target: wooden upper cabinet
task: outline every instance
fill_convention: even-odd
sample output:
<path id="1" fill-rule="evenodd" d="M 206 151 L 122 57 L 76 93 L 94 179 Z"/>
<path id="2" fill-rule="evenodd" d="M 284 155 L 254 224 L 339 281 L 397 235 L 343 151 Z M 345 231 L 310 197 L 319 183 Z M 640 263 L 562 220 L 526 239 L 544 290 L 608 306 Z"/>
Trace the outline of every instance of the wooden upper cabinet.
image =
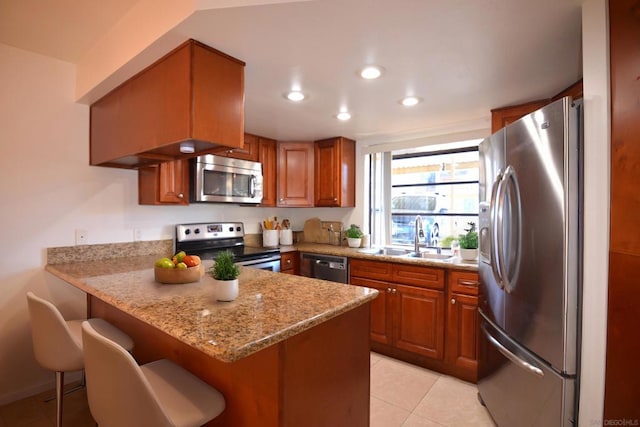
<path id="1" fill-rule="evenodd" d="M 139 204 L 148 205 L 177 204 L 182 205 L 189 205 L 189 167 L 188 160 L 176 160 L 138 169 L 138 194 Z"/>
<path id="2" fill-rule="evenodd" d="M 548 100 L 544 99 L 514 106 L 504 107 L 491 110 L 492 121 L 491 132 L 494 133 L 500 129 L 528 114 L 548 104 Z"/>
<path id="3" fill-rule="evenodd" d="M 277 197 L 277 206 L 282 207 L 313 207 L 314 199 L 314 142 L 278 142 Z"/>
<path id="4" fill-rule="evenodd" d="M 258 142 L 258 149 L 259 161 L 262 165 L 263 183 L 263 196 L 262 203 L 258 206 L 269 207 L 273 207 L 277 206 L 277 166 L 278 168 L 277 156 L 278 150 L 277 145 L 277 141 L 267 138 L 259 137 Z"/>
<path id="5" fill-rule="evenodd" d="M 551 99 L 552 102 L 557 100 L 566 96 L 571 96 L 574 100 L 583 98 L 583 80 L 581 79 L 575 83 L 562 91 L 556 95 Z"/>
<path id="6" fill-rule="evenodd" d="M 355 207 L 355 141 L 342 137 L 338 137 L 315 142 L 315 192 L 315 206 L 324 207 Z"/>
<path id="7" fill-rule="evenodd" d="M 259 137 L 255 135 L 244 133 L 244 145 L 240 148 L 233 148 L 225 147 L 213 150 L 211 154 L 244 160 L 253 161 L 259 161 Z"/>
<path id="8" fill-rule="evenodd" d="M 244 63 L 221 52 L 193 40 L 189 40 L 91 105 L 90 142 L 90 164 L 115 167 L 134 168 L 190 157 L 208 152 L 219 146 L 241 148 L 243 144 L 244 120 Z M 193 142 L 195 153 L 185 154 L 180 152 L 180 142 Z"/>
<path id="9" fill-rule="evenodd" d="M 570 96 L 574 99 L 581 99 L 583 96 L 583 83 L 581 79 L 552 97 L 547 99 L 543 99 L 517 105 L 493 109 L 491 111 L 492 119 L 491 132 L 493 133 L 524 116 L 550 103 L 566 96 Z"/>

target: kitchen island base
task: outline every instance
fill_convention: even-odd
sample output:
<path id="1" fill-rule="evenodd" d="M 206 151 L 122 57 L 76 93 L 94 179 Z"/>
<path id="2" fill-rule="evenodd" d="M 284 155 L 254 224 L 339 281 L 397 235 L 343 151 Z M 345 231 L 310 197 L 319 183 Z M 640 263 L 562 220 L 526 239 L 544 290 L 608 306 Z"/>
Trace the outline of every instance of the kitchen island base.
<path id="1" fill-rule="evenodd" d="M 88 315 L 105 319 L 131 336 L 135 343 L 133 354 L 139 364 L 166 357 L 193 373 L 223 393 L 226 400 L 226 410 L 206 426 L 335 426 L 364 427 L 369 425 L 370 397 L 370 347 L 369 336 L 370 302 L 359 306 L 291 337 L 231 363 L 222 362 L 93 296 L 88 295 Z"/>

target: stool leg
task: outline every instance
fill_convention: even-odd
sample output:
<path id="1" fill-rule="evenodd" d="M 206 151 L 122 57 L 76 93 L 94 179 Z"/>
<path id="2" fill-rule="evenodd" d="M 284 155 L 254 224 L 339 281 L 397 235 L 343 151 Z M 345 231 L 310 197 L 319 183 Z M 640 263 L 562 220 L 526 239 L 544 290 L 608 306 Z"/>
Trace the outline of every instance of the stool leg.
<path id="1" fill-rule="evenodd" d="M 58 371 L 56 373 L 56 402 L 57 412 L 56 427 L 62 427 L 63 396 L 64 372 Z"/>

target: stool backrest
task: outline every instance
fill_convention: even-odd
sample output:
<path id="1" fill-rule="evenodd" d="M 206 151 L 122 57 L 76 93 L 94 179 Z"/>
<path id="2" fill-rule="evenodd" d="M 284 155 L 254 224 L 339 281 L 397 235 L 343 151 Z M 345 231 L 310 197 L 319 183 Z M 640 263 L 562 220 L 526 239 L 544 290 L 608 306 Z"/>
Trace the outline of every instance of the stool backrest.
<path id="1" fill-rule="evenodd" d="M 153 390 L 133 356 L 119 345 L 101 335 L 87 322 L 82 323 L 82 334 L 84 345 L 86 378 L 87 382 L 87 394 L 90 410 L 95 420 L 100 427 L 123 427 L 127 426 L 154 427 L 171 426 L 168 416 L 160 405 Z"/>
<path id="2" fill-rule="evenodd" d="M 72 334 L 65 320 L 59 311 L 52 303 L 37 296 L 31 292 L 27 292 L 27 299 L 30 316 L 33 347 L 36 360 L 44 368 L 55 371 L 69 371 L 83 369 L 83 357 L 82 342 Z"/>

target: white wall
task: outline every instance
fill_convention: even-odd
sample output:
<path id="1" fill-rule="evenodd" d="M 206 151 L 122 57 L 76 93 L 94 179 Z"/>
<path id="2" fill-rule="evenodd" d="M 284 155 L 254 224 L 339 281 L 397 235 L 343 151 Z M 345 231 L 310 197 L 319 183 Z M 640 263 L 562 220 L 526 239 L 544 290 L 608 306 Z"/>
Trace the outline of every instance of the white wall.
<path id="1" fill-rule="evenodd" d="M 584 161 L 585 171 L 584 227 L 586 231 L 584 237 L 583 300 L 581 371 L 581 384 L 579 404 L 579 426 L 603 425 L 605 363 L 606 359 L 607 310 L 609 236 L 610 154 L 610 121 L 609 60 L 608 13 L 606 0 L 588 0 L 583 3 L 583 68 L 585 123 Z"/>
<path id="2" fill-rule="evenodd" d="M 272 209 L 210 204 L 186 206 L 138 206 L 137 201 L 137 173 L 133 171 L 89 166 L 89 106 L 74 103 L 76 78 L 74 65 L 0 44 L 0 192 L 3 202 L 0 211 L 0 240 L 3 254 L 0 258 L 0 405 L 54 387 L 53 374 L 39 368 L 33 358 L 25 294 L 29 289 L 60 306 L 66 317 L 81 317 L 85 310 L 83 294 L 44 271 L 47 247 L 75 245 L 75 229 L 80 228 L 88 230 L 88 244 L 133 241 L 133 228 L 141 228 L 143 241 L 173 237 L 173 226 L 177 223 L 205 221 L 243 220 L 248 233 L 258 233 L 258 222 L 266 216 L 289 217 L 294 229 L 302 229 L 305 219 L 316 216 L 324 220 L 348 221 L 353 209 Z"/>

